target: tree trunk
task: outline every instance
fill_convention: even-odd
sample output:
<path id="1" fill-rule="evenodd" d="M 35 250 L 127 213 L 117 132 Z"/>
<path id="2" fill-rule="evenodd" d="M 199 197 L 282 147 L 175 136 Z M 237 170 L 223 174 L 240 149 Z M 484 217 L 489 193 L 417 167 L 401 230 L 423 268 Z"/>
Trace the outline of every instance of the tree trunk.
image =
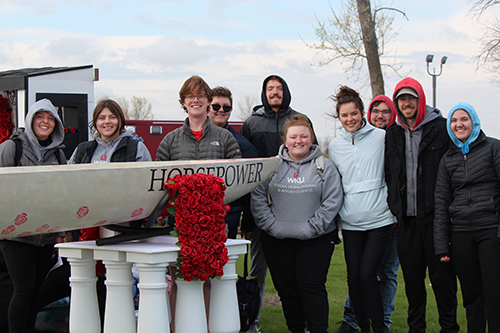
<path id="1" fill-rule="evenodd" d="M 381 94 L 385 94 L 383 77 L 378 50 L 378 42 L 375 30 L 375 23 L 372 16 L 370 0 L 356 0 L 357 4 L 358 13 L 366 56 L 369 72 L 372 91 L 372 98 L 373 98 Z"/>

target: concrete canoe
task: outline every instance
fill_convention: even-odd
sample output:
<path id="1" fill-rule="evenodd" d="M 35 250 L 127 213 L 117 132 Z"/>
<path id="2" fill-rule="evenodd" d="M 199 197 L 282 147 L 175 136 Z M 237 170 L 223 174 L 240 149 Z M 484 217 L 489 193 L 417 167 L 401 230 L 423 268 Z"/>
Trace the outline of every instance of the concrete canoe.
<path id="1" fill-rule="evenodd" d="M 163 186 L 164 182 L 178 174 L 206 173 L 221 177 L 226 182 L 225 202 L 231 202 L 251 191 L 274 172 L 278 164 L 279 157 L 249 159 L 181 161 L 89 164 L 25 167 L 10 167 L 0 168 L 0 182 L 2 190 L 0 194 L 0 239 L 76 229 L 148 218 L 165 193 Z"/>

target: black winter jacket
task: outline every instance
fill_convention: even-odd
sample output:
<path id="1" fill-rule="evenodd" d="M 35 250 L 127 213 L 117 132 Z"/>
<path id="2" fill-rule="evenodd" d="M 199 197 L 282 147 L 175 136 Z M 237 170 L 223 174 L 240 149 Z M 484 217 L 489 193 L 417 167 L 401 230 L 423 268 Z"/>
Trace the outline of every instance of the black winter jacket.
<path id="1" fill-rule="evenodd" d="M 452 143 L 447 133 L 446 126 L 446 118 L 440 117 L 424 125 L 418 153 L 417 186 L 417 223 L 423 224 L 432 222 L 434 217 L 434 193 L 439 164 L 442 157 L 446 152 Z M 393 123 L 387 130 L 385 144 L 385 168 L 386 180 L 388 188 L 388 204 L 393 215 L 397 217 L 399 223 L 403 223 L 403 216 L 406 214 L 407 208 L 405 149 L 406 149 L 404 128 Z"/>
<path id="2" fill-rule="evenodd" d="M 462 150 L 453 145 L 442 158 L 439 169 L 435 194 L 435 204 L 434 235 L 436 255 L 449 254 L 450 232 L 468 232 L 493 228 L 498 230 L 499 224 L 500 198 L 500 141 L 496 139 L 487 137 L 481 131 L 477 139 L 471 144 L 469 154 L 462 155 Z"/>

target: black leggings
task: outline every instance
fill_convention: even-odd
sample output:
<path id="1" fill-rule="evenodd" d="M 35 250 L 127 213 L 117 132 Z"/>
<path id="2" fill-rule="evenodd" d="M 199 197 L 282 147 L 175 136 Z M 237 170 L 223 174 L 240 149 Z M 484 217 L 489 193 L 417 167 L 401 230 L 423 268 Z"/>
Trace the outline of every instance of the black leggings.
<path id="1" fill-rule="evenodd" d="M 0 250 L 2 251 L 8 271 L 14 287 L 13 295 L 9 304 L 8 315 L 9 333 L 33 333 L 38 309 L 38 299 L 39 293 L 49 269 L 54 246 L 48 245 L 41 247 L 15 241 L 0 240 Z"/>
<path id="2" fill-rule="evenodd" d="M 383 258 L 392 234 L 393 224 L 379 228 L 365 231 L 353 231 L 343 230 L 344 246 L 348 277 L 349 295 L 357 320 L 362 332 L 370 332 L 370 321 L 374 332 L 382 332 L 384 324 L 384 317 L 383 304 L 380 287 L 377 275 L 380 264 Z"/>

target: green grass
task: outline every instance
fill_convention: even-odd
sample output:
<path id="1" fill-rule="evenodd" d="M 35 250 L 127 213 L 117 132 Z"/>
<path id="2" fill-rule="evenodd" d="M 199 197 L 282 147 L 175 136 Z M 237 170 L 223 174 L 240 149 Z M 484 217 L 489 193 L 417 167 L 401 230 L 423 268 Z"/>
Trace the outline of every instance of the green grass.
<path id="1" fill-rule="evenodd" d="M 329 332 L 333 332 L 340 326 L 336 323 L 342 320 L 343 312 L 343 306 L 347 296 L 347 277 L 342 244 L 336 246 L 332 259 L 327 281 L 327 288 L 330 306 L 329 321 Z M 398 278 L 398 288 L 395 301 L 395 310 L 392 316 L 393 323 L 390 329 L 391 333 L 399 333 L 408 332 L 408 327 L 406 323 L 407 303 L 401 269 L 400 268 Z M 280 306 L 263 306 L 261 313 L 260 321 L 263 333 L 285 333 L 289 332 L 286 325 L 282 310 Z M 427 288 L 427 312 L 426 316 L 427 328 L 427 333 L 438 333 L 440 329 L 438 322 L 438 315 L 433 292 L 428 278 L 426 282 Z M 466 332 L 466 325 L 465 310 L 462 306 L 462 298 L 460 290 L 457 295 L 459 304 L 458 313 L 459 324 L 461 328 L 461 332 Z M 265 296 L 278 296 L 269 273 L 266 282 Z M 242 268 L 243 254 L 238 261 L 237 266 L 237 271 L 241 276 L 244 269 Z"/>

